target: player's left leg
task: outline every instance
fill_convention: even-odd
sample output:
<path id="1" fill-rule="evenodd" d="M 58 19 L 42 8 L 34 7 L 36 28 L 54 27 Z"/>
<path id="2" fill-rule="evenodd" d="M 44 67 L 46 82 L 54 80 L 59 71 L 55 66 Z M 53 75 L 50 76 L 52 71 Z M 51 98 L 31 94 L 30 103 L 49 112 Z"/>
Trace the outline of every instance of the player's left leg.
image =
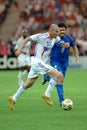
<path id="1" fill-rule="evenodd" d="M 62 102 L 64 99 L 64 84 L 63 83 L 61 84 L 57 84 L 56 86 L 57 92 L 59 99 L 60 107 L 62 103 Z M 61 71 L 64 77 L 65 77 L 66 71 L 66 69 L 61 68 Z M 64 80 L 63 81 L 64 83 Z"/>
<path id="2" fill-rule="evenodd" d="M 60 107 L 62 103 L 62 102 L 64 99 L 64 95 L 63 84 L 58 84 L 56 85 L 57 91 L 57 92 L 59 99 Z"/>

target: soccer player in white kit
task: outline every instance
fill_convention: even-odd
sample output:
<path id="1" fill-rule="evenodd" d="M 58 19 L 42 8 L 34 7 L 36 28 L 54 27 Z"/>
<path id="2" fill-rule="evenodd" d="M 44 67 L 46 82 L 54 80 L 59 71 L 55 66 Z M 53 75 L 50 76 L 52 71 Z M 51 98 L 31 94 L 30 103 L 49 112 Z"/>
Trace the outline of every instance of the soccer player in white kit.
<path id="1" fill-rule="evenodd" d="M 41 33 L 29 36 L 26 38 L 24 40 L 19 48 L 16 52 L 17 57 L 20 53 L 21 53 L 22 49 L 27 42 L 29 41 L 33 42 L 31 41 L 36 41 L 35 55 L 34 56 L 31 61 L 31 67 L 28 77 L 27 81 L 19 87 L 19 88 L 14 95 L 9 97 L 10 107 L 11 110 L 14 110 L 15 108 L 15 106 L 14 106 L 17 100 L 21 95 L 22 94 L 35 83 L 35 82 L 40 75 L 41 74 L 46 74 L 52 77 L 53 77 L 53 79 L 57 81 L 58 84 L 61 84 L 63 80 L 63 76 L 61 72 L 59 72 L 54 68 L 51 66 L 45 63 L 49 60 L 50 56 L 50 53 L 52 48 L 55 43 L 56 42 L 57 42 L 63 46 L 64 47 L 69 47 L 69 44 L 68 43 L 66 44 L 61 41 L 58 35 L 59 31 L 59 27 L 55 24 L 52 24 L 49 28 L 48 32 L 46 33 Z M 51 105 L 52 105 L 52 101 L 51 98 L 47 97 L 43 94 L 42 97 L 45 101 Z"/>
<path id="2" fill-rule="evenodd" d="M 23 76 L 29 72 L 30 68 L 30 60 L 31 62 L 30 57 L 30 51 L 31 43 L 29 40 L 27 43 L 23 48 L 20 55 L 17 57 L 17 61 L 19 70 L 18 79 L 18 83 L 20 86 L 23 82 Z M 16 52 L 23 41 L 28 35 L 28 31 L 25 29 L 23 29 L 21 35 L 21 36 L 16 42 L 15 50 Z"/>

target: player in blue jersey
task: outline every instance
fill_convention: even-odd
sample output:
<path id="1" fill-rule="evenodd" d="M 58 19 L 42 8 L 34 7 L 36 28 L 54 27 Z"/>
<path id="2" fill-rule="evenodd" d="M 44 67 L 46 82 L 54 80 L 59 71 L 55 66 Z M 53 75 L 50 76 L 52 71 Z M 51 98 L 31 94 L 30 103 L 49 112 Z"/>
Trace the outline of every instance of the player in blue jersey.
<path id="1" fill-rule="evenodd" d="M 70 47 L 68 48 L 61 47 L 58 43 L 55 43 L 54 47 L 52 49 L 50 57 L 50 64 L 59 71 L 62 72 L 63 76 L 64 77 L 65 77 L 68 65 L 70 64 L 68 63 L 69 61 L 70 48 L 71 47 L 73 48 L 73 52 L 77 63 L 78 61 L 79 55 L 78 48 L 76 46 L 74 39 L 70 36 L 66 34 L 67 27 L 64 23 L 60 23 L 59 25 L 58 23 L 59 28 L 60 32 L 59 30 L 59 36 L 62 38 L 60 39 L 67 43 L 70 43 Z M 64 81 L 63 79 L 62 84 L 56 84 L 56 80 L 55 82 L 51 77 L 50 82 L 49 80 L 49 78 L 50 77 L 45 76 L 43 81 L 42 83 L 43 85 L 46 81 L 49 81 L 49 83 L 49 84 L 44 94 L 44 96 L 49 97 L 50 97 L 50 94 L 53 89 L 54 86 L 56 85 L 58 95 L 59 99 L 59 100 L 60 106 L 61 104 L 64 99 L 64 94 L 63 85 Z"/>

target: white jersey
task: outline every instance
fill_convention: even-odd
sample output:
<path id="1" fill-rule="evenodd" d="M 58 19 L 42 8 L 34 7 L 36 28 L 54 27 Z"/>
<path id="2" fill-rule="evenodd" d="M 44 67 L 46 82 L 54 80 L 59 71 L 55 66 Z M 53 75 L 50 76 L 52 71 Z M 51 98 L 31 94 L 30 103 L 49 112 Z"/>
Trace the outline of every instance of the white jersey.
<path id="1" fill-rule="evenodd" d="M 22 52 L 26 53 L 26 54 L 30 55 L 30 51 L 31 43 L 30 40 L 28 43 L 27 41 L 27 45 L 26 43 L 22 50 Z M 20 37 L 16 42 L 15 50 L 17 50 L 23 41 L 25 39 L 22 37 Z"/>
<path id="2" fill-rule="evenodd" d="M 36 43 L 36 45 L 34 57 L 32 57 L 31 62 L 31 68 L 29 73 L 28 78 L 32 78 L 37 77 L 41 74 L 45 74 L 55 68 L 53 68 L 53 67 L 49 65 L 50 63 L 50 53 L 53 46 L 56 42 L 59 42 L 60 45 L 61 42 L 60 37 L 52 38 L 49 37 L 49 33 L 48 32 L 46 33 L 41 34 L 41 33 L 34 35 L 30 36 L 30 41 L 35 41 Z"/>
<path id="3" fill-rule="evenodd" d="M 60 40 L 61 42 L 60 37 L 52 38 L 49 37 L 49 33 L 48 32 L 46 33 L 41 33 L 34 35 L 30 36 L 30 40 L 32 41 L 36 41 L 36 45 L 34 57 L 38 60 L 43 61 L 43 62 L 48 64 L 50 57 L 50 53 L 52 48 L 55 43 L 56 42 L 60 42 Z"/>

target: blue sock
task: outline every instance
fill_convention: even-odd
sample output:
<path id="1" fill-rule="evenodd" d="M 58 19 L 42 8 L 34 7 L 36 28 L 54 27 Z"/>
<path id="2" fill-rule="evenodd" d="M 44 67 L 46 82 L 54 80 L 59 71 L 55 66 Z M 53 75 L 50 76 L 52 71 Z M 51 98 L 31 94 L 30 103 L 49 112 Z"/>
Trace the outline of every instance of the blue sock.
<path id="1" fill-rule="evenodd" d="M 63 88 L 63 84 L 58 84 L 56 85 L 57 91 L 57 92 L 59 99 L 59 103 L 61 104 L 64 99 L 64 95 Z"/>

